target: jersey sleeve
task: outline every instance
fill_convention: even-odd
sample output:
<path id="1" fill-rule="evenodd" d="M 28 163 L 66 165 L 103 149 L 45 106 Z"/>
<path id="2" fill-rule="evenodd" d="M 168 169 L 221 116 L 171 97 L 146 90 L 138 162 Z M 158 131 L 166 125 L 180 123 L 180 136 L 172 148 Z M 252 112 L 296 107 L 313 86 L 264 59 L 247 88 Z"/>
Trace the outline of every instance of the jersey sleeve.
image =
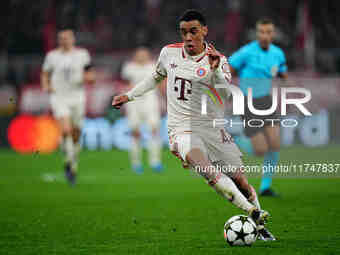
<path id="1" fill-rule="evenodd" d="M 87 66 L 85 65 L 90 65 L 91 63 L 91 57 L 88 51 L 86 50 L 84 50 L 84 65 Z"/>
<path id="2" fill-rule="evenodd" d="M 286 61 L 285 54 L 281 51 L 279 70 L 278 71 L 279 73 L 283 73 L 287 72 L 288 68 L 287 67 Z"/>
<path id="3" fill-rule="evenodd" d="M 165 48 L 163 48 L 161 52 L 157 62 L 156 67 L 152 74 L 148 76 L 142 81 L 136 85 L 133 89 L 126 93 L 128 97 L 129 101 L 135 100 L 136 99 L 148 92 L 154 89 L 160 82 L 161 81 L 167 77 L 166 64 L 165 66 L 166 56 Z"/>
<path id="4" fill-rule="evenodd" d="M 85 48 L 84 51 L 84 52 L 82 56 L 83 56 L 83 60 L 84 70 L 85 72 L 90 70 L 93 66 L 93 64 L 91 62 L 91 57 L 89 53 Z"/>
<path id="5" fill-rule="evenodd" d="M 156 81 L 160 81 L 167 77 L 166 62 L 166 48 L 164 47 L 161 51 L 158 59 L 156 63 L 156 69 L 155 67 L 154 77 Z"/>
<path id="6" fill-rule="evenodd" d="M 53 70 L 52 60 L 52 56 L 51 53 L 48 53 L 45 58 L 42 66 L 42 70 L 45 72 L 52 72 Z"/>
<path id="7" fill-rule="evenodd" d="M 129 63 L 125 63 L 122 68 L 121 75 L 121 77 L 123 80 L 130 81 L 131 78 L 130 73 L 130 65 Z"/>
<path id="8" fill-rule="evenodd" d="M 237 71 L 239 71 L 246 62 L 247 56 L 247 48 L 243 47 L 230 56 L 229 61 L 229 65 L 230 63 L 231 67 Z"/>

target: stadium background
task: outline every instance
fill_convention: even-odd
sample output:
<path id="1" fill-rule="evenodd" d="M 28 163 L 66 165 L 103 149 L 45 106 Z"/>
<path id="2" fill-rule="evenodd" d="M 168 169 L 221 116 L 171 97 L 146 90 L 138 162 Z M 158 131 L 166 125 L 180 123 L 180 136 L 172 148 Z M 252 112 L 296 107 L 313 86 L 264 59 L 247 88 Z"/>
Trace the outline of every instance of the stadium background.
<path id="1" fill-rule="evenodd" d="M 87 254 L 197 254 L 307 254 L 339 254 L 340 234 L 339 178 L 332 171 L 318 177 L 313 166 L 326 165 L 327 171 L 339 165 L 340 63 L 339 10 L 340 2 L 335 0 L 322 1 L 312 0 L 283 1 L 261 0 L 195 0 L 189 1 L 139 0 L 112 1 L 104 0 L 9 0 L 1 2 L 0 45 L 0 255 Z M 137 175 L 131 170 L 127 150 L 129 133 L 122 115 L 110 107 L 112 95 L 125 89 L 119 75 L 123 62 L 130 57 L 136 46 L 143 45 L 150 47 L 155 57 L 163 46 L 180 40 L 176 25 L 177 18 L 187 8 L 203 9 L 208 19 L 210 41 L 227 56 L 243 44 L 254 38 L 254 24 L 259 17 L 271 17 L 277 25 L 278 36 L 276 41 L 286 53 L 289 68 L 290 86 L 300 86 L 311 90 L 313 97 L 307 108 L 314 112 L 312 117 L 304 118 L 289 108 L 289 115 L 300 120 L 299 128 L 282 130 L 282 146 L 279 165 L 294 165 L 303 168 L 303 175 L 273 179 L 273 186 L 282 196 L 278 198 L 261 198 L 262 207 L 269 210 L 273 217 L 269 227 L 279 240 L 271 243 L 257 242 L 250 248 L 229 248 L 223 240 L 223 225 L 228 218 L 241 212 L 204 184 L 202 179 L 183 169 L 173 155 L 165 148 L 162 157 L 165 168 L 163 173 L 153 173 L 147 165 L 143 175 Z M 56 149 L 59 132 L 50 114 L 48 96 L 41 91 L 39 81 L 41 65 L 46 52 L 56 46 L 56 31 L 68 26 L 75 30 L 79 45 L 89 49 L 98 73 L 98 80 L 94 87 L 87 86 L 87 119 L 83 135 L 85 149 L 80 154 L 80 169 L 76 187 L 70 188 L 64 178 L 62 153 Z M 262 159 L 244 154 L 245 165 L 262 166 Z M 260 177 L 248 178 L 255 188 L 259 187 Z M 161 133 L 166 146 L 165 114 Z M 16 150 L 25 154 L 18 153 L 9 147 L 8 137 Z M 242 129 L 232 132 L 242 138 Z M 163 114 L 166 104 L 162 99 Z"/>

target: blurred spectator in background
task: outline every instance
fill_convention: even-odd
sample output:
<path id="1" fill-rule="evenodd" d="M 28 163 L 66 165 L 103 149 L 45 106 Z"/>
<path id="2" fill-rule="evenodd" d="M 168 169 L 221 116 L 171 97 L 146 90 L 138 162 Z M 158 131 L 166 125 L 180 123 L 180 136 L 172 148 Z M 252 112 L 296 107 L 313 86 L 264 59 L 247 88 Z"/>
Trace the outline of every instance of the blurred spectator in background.
<path id="1" fill-rule="evenodd" d="M 160 46 L 172 41 L 176 42 L 178 27 L 174 26 L 177 17 L 185 9 L 194 8 L 203 10 L 209 18 L 211 30 L 207 39 L 214 42 L 218 48 L 228 56 L 241 45 L 255 39 L 255 31 L 252 26 L 259 17 L 270 17 L 279 27 L 276 43 L 286 49 L 287 61 L 292 70 L 303 70 L 307 69 L 329 74 L 339 72 L 340 64 L 340 51 L 338 46 L 340 42 L 338 17 L 340 2 L 335 0 L 323 2 L 312 0 L 284 1 L 258 0 L 228 0 L 211 2 L 204 0 L 171 1 L 157 0 L 130 1 L 62 0 L 38 0 L 33 3 L 22 0 L 8 0 L 2 9 L 0 39 L 0 61 L 5 64 L 2 68 L 11 79 L 16 86 L 20 86 L 28 80 L 41 63 L 43 54 L 56 45 L 56 31 L 66 27 L 71 27 L 76 31 L 79 44 L 87 48 L 93 53 L 95 58 L 107 69 L 111 68 L 113 77 L 117 75 L 116 63 L 139 45 L 148 45 L 153 49 L 158 50 Z M 111 55 L 116 61 L 108 61 L 104 58 Z"/>

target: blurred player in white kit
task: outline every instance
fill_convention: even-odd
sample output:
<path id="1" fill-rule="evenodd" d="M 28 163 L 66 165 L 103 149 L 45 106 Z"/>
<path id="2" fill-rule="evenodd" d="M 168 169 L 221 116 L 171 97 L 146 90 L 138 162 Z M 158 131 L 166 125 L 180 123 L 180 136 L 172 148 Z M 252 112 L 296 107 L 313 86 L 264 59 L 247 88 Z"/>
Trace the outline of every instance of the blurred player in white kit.
<path id="1" fill-rule="evenodd" d="M 132 140 L 130 150 L 130 157 L 133 170 L 137 173 L 143 173 L 143 167 L 141 157 L 141 139 L 140 128 L 143 123 L 147 123 L 152 135 L 148 145 L 149 153 L 149 163 L 153 170 L 157 172 L 161 171 L 163 168 L 161 161 L 161 141 L 159 131 L 161 114 L 157 91 L 152 90 L 126 106 L 127 116 L 129 125 L 132 132 Z M 141 47 L 136 49 L 132 61 L 127 62 L 123 67 L 121 77 L 129 83 L 129 89 L 131 89 L 146 77 L 151 74 L 155 68 L 155 64 L 152 60 L 150 52 L 147 48 Z"/>
<path id="2" fill-rule="evenodd" d="M 58 47 L 47 54 L 42 67 L 41 80 L 41 85 L 44 91 L 50 92 L 50 99 L 51 107 L 54 117 L 58 120 L 62 133 L 62 149 L 65 154 L 65 176 L 69 182 L 73 185 L 75 184 L 78 165 L 78 156 L 80 149 L 79 139 L 80 139 L 82 123 L 85 116 L 85 94 L 84 83 L 89 83 L 93 84 L 95 80 L 95 74 L 91 62 L 90 55 L 86 49 L 75 47 L 75 37 L 74 32 L 70 29 L 65 29 L 58 32 Z"/>

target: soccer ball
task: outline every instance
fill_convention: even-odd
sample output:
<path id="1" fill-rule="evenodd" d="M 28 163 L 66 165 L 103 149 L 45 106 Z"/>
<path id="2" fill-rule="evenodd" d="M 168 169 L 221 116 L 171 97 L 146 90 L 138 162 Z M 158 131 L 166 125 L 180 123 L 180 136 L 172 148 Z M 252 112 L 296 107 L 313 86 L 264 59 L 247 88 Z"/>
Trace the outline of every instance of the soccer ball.
<path id="1" fill-rule="evenodd" d="M 224 226 L 224 237 L 227 243 L 231 246 L 249 246 L 251 245 L 256 241 L 258 234 L 255 222 L 249 217 L 244 215 L 236 215 L 238 216 L 234 216 L 227 221 Z"/>

